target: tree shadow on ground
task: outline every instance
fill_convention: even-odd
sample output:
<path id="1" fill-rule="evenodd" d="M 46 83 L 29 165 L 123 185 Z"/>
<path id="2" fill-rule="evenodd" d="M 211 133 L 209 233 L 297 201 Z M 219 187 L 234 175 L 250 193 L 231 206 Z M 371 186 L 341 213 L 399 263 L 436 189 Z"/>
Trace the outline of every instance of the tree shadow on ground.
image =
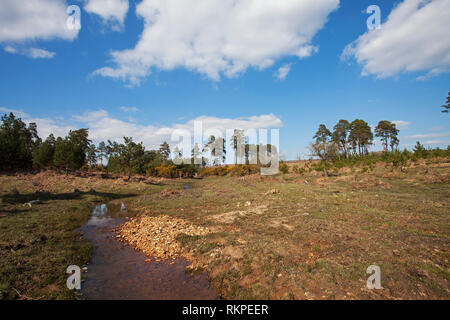
<path id="1" fill-rule="evenodd" d="M 92 190 L 85 192 L 75 190 L 74 192 L 68 193 L 53 193 L 45 191 L 36 191 L 35 193 L 23 194 L 15 194 L 11 193 L 2 196 L 2 203 L 7 204 L 23 204 L 31 202 L 36 200 L 40 201 L 57 200 L 80 200 L 83 196 L 88 195 L 98 196 L 106 199 L 107 200 L 111 200 L 123 198 L 128 198 L 137 196 L 137 194 L 123 194 L 119 193 L 99 192 Z"/>

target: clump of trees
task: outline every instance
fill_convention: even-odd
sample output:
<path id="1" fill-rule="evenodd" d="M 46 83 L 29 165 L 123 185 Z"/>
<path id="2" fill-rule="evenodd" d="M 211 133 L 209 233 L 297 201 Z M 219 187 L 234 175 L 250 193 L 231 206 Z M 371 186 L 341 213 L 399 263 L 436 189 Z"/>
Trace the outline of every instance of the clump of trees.
<path id="1" fill-rule="evenodd" d="M 332 132 L 322 123 L 313 137 L 314 141 L 310 145 L 311 155 L 321 160 L 316 169 L 324 172 L 324 176 L 328 176 L 328 171 L 331 167 L 340 168 L 347 166 L 351 167 L 362 163 L 365 165 L 371 166 L 378 161 L 383 161 L 387 163 L 391 163 L 395 167 L 405 165 L 408 160 L 416 161 L 421 158 L 425 158 L 439 156 L 450 156 L 450 145 L 446 150 L 438 149 L 427 149 L 418 142 L 412 151 L 406 149 L 403 151 L 398 150 L 399 141 L 398 137 L 399 131 L 396 127 L 395 123 L 385 120 L 380 120 L 374 130 L 376 135 L 374 135 L 369 125 L 364 120 L 355 119 L 351 124 L 348 120 L 341 119 L 333 128 Z M 383 149 L 383 153 L 373 153 L 369 154 L 369 149 L 373 142 L 374 136 L 381 139 Z"/>
<path id="2" fill-rule="evenodd" d="M 342 118 L 333 128 L 333 133 L 324 124 L 320 124 L 319 128 L 313 138 L 314 140 L 310 147 L 313 156 L 317 156 L 321 159 L 333 159 L 337 157 L 343 157 L 348 158 L 351 156 L 357 156 L 361 157 L 369 154 L 369 148 L 373 143 L 374 135 L 370 126 L 364 120 L 356 119 L 350 123 L 350 122 Z M 375 128 L 375 137 L 380 137 L 383 144 L 383 148 L 387 152 L 389 146 L 392 152 L 399 145 L 398 135 L 399 131 L 396 127 L 395 123 L 385 120 L 381 120 Z"/>
<path id="3" fill-rule="evenodd" d="M 321 166 L 324 172 L 325 176 L 328 176 L 328 169 L 333 161 L 340 158 L 361 157 L 369 155 L 369 148 L 373 143 L 374 136 L 368 123 L 360 119 L 356 119 L 351 122 L 342 118 L 333 128 L 333 133 L 324 124 L 320 124 L 319 128 L 313 137 L 314 141 L 310 145 L 311 155 L 317 157 L 321 160 Z M 389 143 L 393 151 L 399 142 L 397 137 L 399 132 L 394 123 L 384 120 L 379 122 L 375 130 L 375 136 L 381 138 L 386 151 Z"/>
<path id="4" fill-rule="evenodd" d="M 397 138 L 399 131 L 394 123 L 390 122 L 386 120 L 381 120 L 378 124 L 375 129 L 375 135 L 376 137 L 380 137 L 382 142 L 384 151 L 387 152 L 390 145 L 391 151 L 392 153 L 397 146 L 398 146 L 399 142 L 398 138 Z"/>
<path id="5" fill-rule="evenodd" d="M 89 130 L 85 128 L 71 131 L 66 137 L 56 137 L 51 133 L 44 141 L 38 136 L 36 124 L 31 123 L 27 126 L 20 118 L 16 118 L 13 113 L 1 117 L 2 122 L 0 128 L 0 170 L 56 169 L 66 171 L 83 170 L 97 170 L 130 175 L 135 174 L 146 174 L 152 176 L 172 178 L 181 177 L 191 177 L 197 174 L 204 175 L 242 175 L 255 173 L 260 168 L 260 163 L 254 164 L 251 160 L 256 157 L 260 149 L 270 153 L 275 150 L 270 144 L 266 146 L 252 145 L 246 142 L 241 131 L 235 130 L 236 134 L 229 145 L 236 150 L 242 148 L 244 160 L 243 164 L 236 156 L 236 166 L 224 167 L 226 150 L 226 142 L 224 138 L 211 136 L 204 146 L 194 145 L 191 157 L 183 164 L 176 164 L 171 158 L 172 153 L 174 159 L 183 157 L 177 146 L 172 151 L 168 143 L 164 141 L 157 150 L 147 150 L 142 142 L 136 143 L 132 137 L 123 137 L 123 144 L 115 141 L 100 142 L 97 146 L 89 138 Z M 241 143 L 244 138 L 244 145 L 239 146 L 237 142 Z M 193 162 L 198 157 L 200 161 Z"/>
<path id="6" fill-rule="evenodd" d="M 37 128 L 35 123 L 31 123 L 27 126 L 20 118 L 16 118 L 14 114 L 10 113 L 9 115 L 4 115 L 1 117 L 0 132 L 0 170 L 9 170 L 28 169 L 32 167 L 33 154 L 34 150 L 38 147 L 41 141 L 37 133 Z"/>

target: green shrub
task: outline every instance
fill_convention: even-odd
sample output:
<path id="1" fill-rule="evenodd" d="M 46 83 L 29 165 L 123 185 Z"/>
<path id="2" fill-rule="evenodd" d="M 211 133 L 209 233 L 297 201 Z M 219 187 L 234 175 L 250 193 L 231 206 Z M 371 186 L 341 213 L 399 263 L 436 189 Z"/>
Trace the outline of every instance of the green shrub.
<path id="1" fill-rule="evenodd" d="M 287 164 L 283 163 L 279 165 L 279 171 L 284 174 L 288 174 L 289 172 L 289 168 Z"/>

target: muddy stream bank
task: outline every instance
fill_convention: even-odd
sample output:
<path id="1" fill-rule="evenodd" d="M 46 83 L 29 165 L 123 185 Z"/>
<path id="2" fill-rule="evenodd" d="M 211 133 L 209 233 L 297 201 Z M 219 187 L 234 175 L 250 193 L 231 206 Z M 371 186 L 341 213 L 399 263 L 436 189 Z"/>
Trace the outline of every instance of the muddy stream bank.
<path id="1" fill-rule="evenodd" d="M 93 208 L 91 218 L 81 229 L 84 238 L 91 242 L 94 247 L 93 259 L 87 267 L 87 272 L 83 273 L 85 280 L 82 284 L 81 292 L 84 298 L 96 300 L 127 299 L 149 300 L 208 299 L 217 299 L 217 294 L 209 282 L 206 274 L 196 275 L 187 275 L 185 269 L 190 263 L 181 257 L 175 260 L 158 262 L 152 259 L 146 262 L 149 258 L 142 253 L 135 250 L 130 246 L 115 239 L 115 234 L 112 230 L 134 215 L 122 204 L 114 204 L 110 203 L 97 206 Z"/>

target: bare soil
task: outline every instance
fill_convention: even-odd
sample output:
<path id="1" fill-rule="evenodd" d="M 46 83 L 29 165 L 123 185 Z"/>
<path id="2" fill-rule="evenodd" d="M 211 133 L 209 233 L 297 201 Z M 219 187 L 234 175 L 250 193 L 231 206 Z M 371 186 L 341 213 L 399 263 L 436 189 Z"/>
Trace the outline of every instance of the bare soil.
<path id="1" fill-rule="evenodd" d="M 178 180 L 114 177 L 63 175 L 48 172 L 35 175 L 0 175 L 0 195 L 3 201 L 0 205 L 0 290 L 6 298 L 74 298 L 64 291 L 66 266 L 76 260 L 89 260 L 88 247 L 81 246 L 74 230 L 89 217 L 84 208 L 107 199 L 119 199 L 138 215 L 119 228 L 120 240 L 128 242 L 149 257 L 163 259 L 187 257 L 192 263 L 187 272 L 206 271 L 220 296 L 227 299 L 450 299 L 450 266 L 449 262 L 450 226 L 450 159 L 426 159 L 398 169 L 379 162 L 370 168 L 355 167 L 336 170 L 326 179 L 321 172 L 312 170 L 302 174 L 292 174 L 264 177 L 257 175 L 242 177 L 210 177 L 203 179 Z M 381 290 L 368 290 L 366 268 L 377 264 L 381 270 Z M 39 197 L 43 203 L 29 207 L 24 204 Z M 48 240 L 30 243 L 40 235 L 45 235 Z M 59 276 L 52 276 L 50 272 L 59 272 Z M 18 196 L 12 192 L 16 187 Z"/>

